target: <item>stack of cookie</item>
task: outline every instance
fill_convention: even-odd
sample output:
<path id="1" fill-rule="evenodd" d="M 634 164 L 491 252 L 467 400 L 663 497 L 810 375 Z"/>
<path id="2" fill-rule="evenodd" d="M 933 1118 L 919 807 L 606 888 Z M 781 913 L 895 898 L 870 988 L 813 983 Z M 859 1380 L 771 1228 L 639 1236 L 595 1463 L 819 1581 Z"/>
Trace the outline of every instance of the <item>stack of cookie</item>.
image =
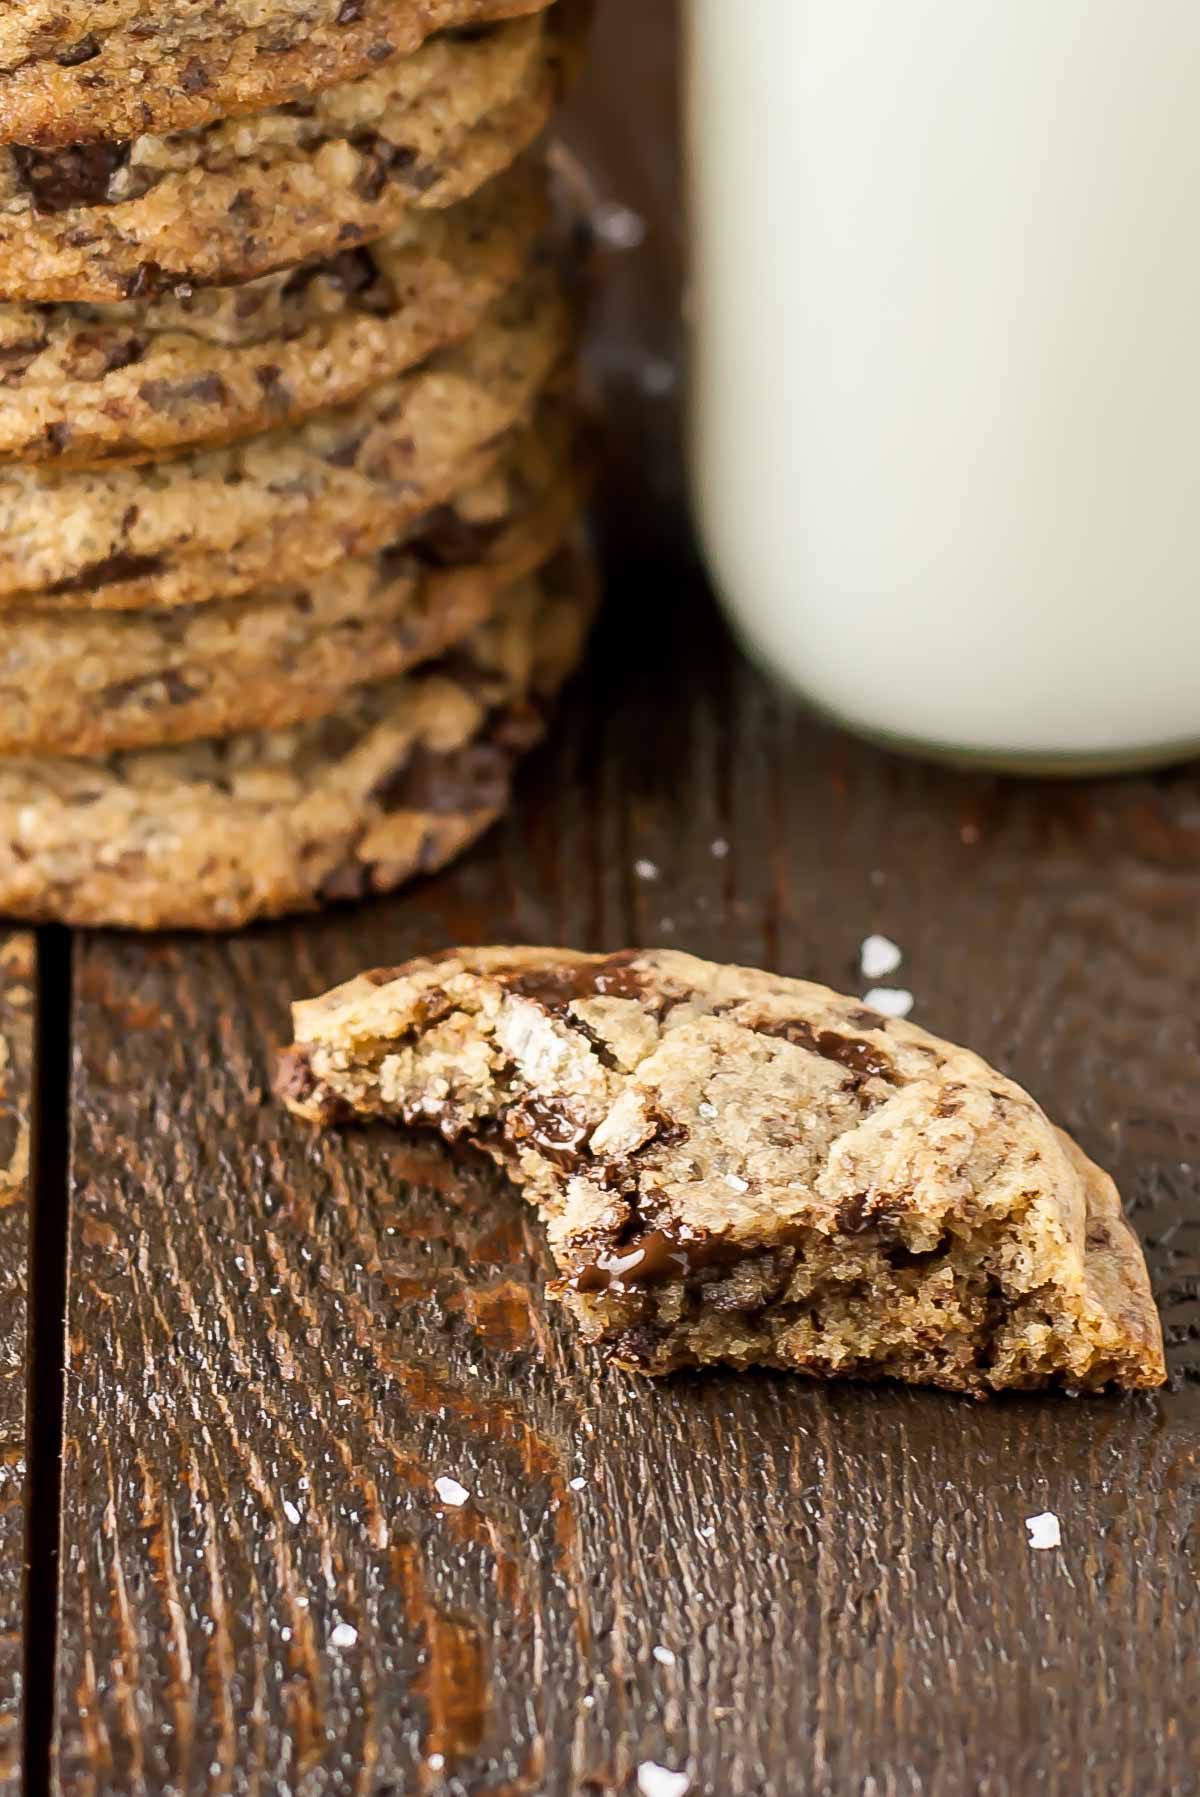
<path id="1" fill-rule="evenodd" d="M 252 0 L 27 0 L 0 23 L 0 913 L 137 927 L 222 927 L 389 887 L 445 863 L 505 808 L 514 762 L 539 736 L 549 699 L 578 659 L 590 607 L 570 389 L 573 326 L 547 239 L 546 178 L 537 144 L 581 40 L 586 0 Z"/>

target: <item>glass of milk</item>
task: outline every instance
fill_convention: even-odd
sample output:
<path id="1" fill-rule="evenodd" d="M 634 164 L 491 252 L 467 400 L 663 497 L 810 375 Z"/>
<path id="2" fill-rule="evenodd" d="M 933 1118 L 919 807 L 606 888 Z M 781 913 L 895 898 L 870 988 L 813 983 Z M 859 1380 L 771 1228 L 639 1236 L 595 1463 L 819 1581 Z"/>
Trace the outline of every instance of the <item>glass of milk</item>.
<path id="1" fill-rule="evenodd" d="M 1073 772 L 1149 765 L 1200 751 L 1200 5 L 1197 0 L 687 0 L 694 357 L 692 459 L 698 520 L 715 581 L 745 645 L 825 712 L 865 734 L 926 753 L 1029 771 Z"/>

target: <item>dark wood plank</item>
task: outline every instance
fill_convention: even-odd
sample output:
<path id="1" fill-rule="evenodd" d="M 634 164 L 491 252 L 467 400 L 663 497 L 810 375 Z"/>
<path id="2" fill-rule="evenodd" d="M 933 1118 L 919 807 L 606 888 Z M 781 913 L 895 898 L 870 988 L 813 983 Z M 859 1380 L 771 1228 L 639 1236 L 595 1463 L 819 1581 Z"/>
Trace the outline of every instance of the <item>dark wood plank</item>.
<path id="1" fill-rule="evenodd" d="M 21 1787 L 24 1686 L 23 1641 L 27 1467 L 26 1442 L 30 1228 L 30 1176 L 36 967 L 34 938 L 26 933 L 0 936 L 0 1793 L 17 1793 Z"/>
<path id="2" fill-rule="evenodd" d="M 459 868 L 395 901 L 222 943 L 95 939 L 79 952 L 58 1740 L 60 1788 L 68 1792 L 630 1792 L 641 1759 L 687 1767 L 709 1797 L 1018 1797 L 1198 1791 L 1200 1756 L 1200 1139 L 1200 775 L 1057 789 L 955 777 L 894 762 L 810 722 L 739 662 L 680 553 L 675 407 L 647 367 L 675 357 L 676 177 L 670 157 L 669 11 L 608 0 L 599 21 L 619 83 L 594 81 L 575 141 L 609 157 L 601 189 L 647 213 L 645 249 L 611 257 L 599 365 L 619 401 L 613 440 L 643 453 L 610 465 L 606 491 L 630 553 L 614 552 L 612 611 L 552 744 L 523 781 L 517 814 Z M 970 1404 L 900 1390 L 818 1389 L 773 1376 L 678 1379 L 659 1389 L 604 1375 L 540 1295 L 547 1259 L 538 1228 L 496 1179 L 382 1129 L 321 1141 L 281 1115 L 266 1093 L 271 1048 L 287 1034 L 286 1001 L 358 969 L 454 941 L 661 942 L 853 985 L 860 939 L 879 928 L 900 942 L 922 1022 L 970 1042 L 1027 1082 L 1121 1181 L 1144 1235 L 1171 1342 L 1172 1387 L 1158 1398 Z M 1062 1552 L 1031 1553 L 1023 1519 L 1048 1507 L 1062 1518 Z M 434 1481 L 450 1476 L 472 1493 L 462 1509 L 441 1503 Z M 657 138 L 627 128 L 629 98 L 657 121 Z"/>
<path id="3" fill-rule="evenodd" d="M 640 1759 L 690 1766 L 705 1793 L 1026 1792 L 1192 1791 L 1200 1758 L 1197 1505 L 1200 1500 L 1200 942 L 1200 776 L 1063 788 L 1015 787 L 904 766 L 810 723 L 737 662 L 698 590 L 677 578 L 658 615 L 617 571 L 615 609 L 555 742 L 524 783 L 518 815 L 460 868 L 400 900 L 226 943 L 94 940 L 80 950 L 59 1732 L 64 1790 L 627 1791 Z M 270 1047 L 286 1033 L 285 1001 L 358 968 L 457 940 L 668 941 L 853 985 L 858 942 L 878 927 L 899 941 L 923 1021 L 976 1045 L 1028 1083 L 1120 1178 L 1145 1237 L 1171 1340 L 1174 1386 L 1159 1398 L 967 1404 L 932 1395 L 717 1376 L 651 1388 L 600 1372 L 540 1294 L 547 1259 L 535 1224 L 497 1183 L 382 1129 L 325 1141 L 286 1120 L 266 1095 Z M 1032 1554 L 1023 1519 L 1048 1507 L 1062 1518 L 1063 1552 Z M 458 1511 L 437 1501 L 440 1475 L 472 1492 Z"/>

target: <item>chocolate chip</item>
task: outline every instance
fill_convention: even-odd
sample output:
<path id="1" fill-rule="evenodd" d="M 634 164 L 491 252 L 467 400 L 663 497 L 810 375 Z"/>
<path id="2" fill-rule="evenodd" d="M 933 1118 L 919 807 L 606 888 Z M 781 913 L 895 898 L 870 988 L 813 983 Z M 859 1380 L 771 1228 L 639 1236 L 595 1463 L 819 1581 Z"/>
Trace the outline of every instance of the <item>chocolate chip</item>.
<path id="1" fill-rule="evenodd" d="M 586 962 L 579 965 L 544 965 L 497 976 L 508 992 L 536 1001 L 549 1011 L 564 1011 L 575 1000 L 599 996 L 607 996 L 636 1000 L 645 997 L 645 977 L 633 970 L 631 963 L 638 958 L 638 951 L 630 950 L 616 953 L 599 962 Z"/>
<path id="2" fill-rule="evenodd" d="M 45 433 L 45 440 L 49 448 L 56 454 L 60 454 L 67 448 L 73 437 L 73 428 L 69 422 L 59 422 L 47 426 Z"/>
<path id="3" fill-rule="evenodd" d="M 364 162 L 353 185 L 354 194 L 370 203 L 379 199 L 389 181 L 395 178 L 403 178 L 420 190 L 417 168 L 420 160 L 419 152 L 411 147 L 393 145 L 372 132 L 357 135 L 351 140 Z"/>
<path id="4" fill-rule="evenodd" d="M 229 398 L 228 390 L 223 380 L 213 372 L 182 383 L 157 380 L 143 382 L 138 389 L 139 398 L 154 412 L 165 412 L 195 404 L 224 404 Z"/>
<path id="5" fill-rule="evenodd" d="M 282 372 L 279 366 L 271 364 L 257 366 L 255 373 L 256 379 L 265 397 L 271 404 L 286 406 L 290 403 L 290 389 L 282 382 Z"/>
<path id="6" fill-rule="evenodd" d="M 184 66 L 180 74 L 180 85 L 185 93 L 193 95 L 203 91 L 209 86 L 209 80 L 206 68 L 200 60 L 193 55 Z"/>
<path id="7" fill-rule="evenodd" d="M 139 675 L 120 682 L 115 682 L 104 688 L 101 696 L 104 703 L 118 707 L 149 700 L 155 706 L 163 696 L 169 705 L 178 706 L 186 703 L 198 696 L 202 688 L 194 686 L 173 668 L 164 672 Z"/>
<path id="8" fill-rule="evenodd" d="M 840 1232 L 847 1235 L 857 1235 L 862 1233 L 870 1226 L 871 1220 L 869 1195 L 864 1193 L 854 1195 L 845 1199 L 839 1204 L 837 1212 L 837 1225 Z"/>
<path id="9" fill-rule="evenodd" d="M 48 595 L 56 596 L 79 592 L 95 591 L 105 586 L 152 576 L 160 572 L 164 565 L 164 557 L 119 552 L 83 568 L 76 574 L 49 585 L 45 590 Z"/>
<path id="10" fill-rule="evenodd" d="M 123 282 L 126 297 L 132 299 L 152 296 L 168 284 L 168 280 L 162 268 L 153 261 L 142 262 Z"/>
<path id="11" fill-rule="evenodd" d="M 101 45 L 93 35 L 88 34 L 59 54 L 56 59 L 59 66 L 66 68 L 78 66 L 94 59 L 101 54 Z"/>
<path id="12" fill-rule="evenodd" d="M 457 751 L 438 752 L 418 744 L 402 765 L 376 783 L 370 797 L 386 814 L 408 809 L 440 816 L 502 807 L 508 798 L 513 757 L 486 739 L 468 743 Z"/>
<path id="13" fill-rule="evenodd" d="M 588 1159 L 583 1144 L 589 1131 L 586 1123 L 531 1096 L 524 1099 L 505 1114 L 504 1131 L 517 1148 L 528 1145 L 562 1171 L 574 1172 Z"/>
<path id="14" fill-rule="evenodd" d="M 336 15 L 335 21 L 337 25 L 343 26 L 358 22 L 363 17 L 364 9 L 363 0 L 343 0 Z"/>
<path id="15" fill-rule="evenodd" d="M 228 207 L 229 214 L 244 224 L 255 225 L 261 221 L 261 207 L 251 188 L 243 188 L 238 190 Z"/>
<path id="16" fill-rule="evenodd" d="M 97 143 L 73 145 L 54 151 L 42 151 L 13 144 L 11 152 L 20 181 L 28 191 L 37 210 L 46 213 L 57 213 L 75 208 L 106 203 L 112 177 L 129 160 L 130 144 L 102 141 Z"/>
<path id="17" fill-rule="evenodd" d="M 756 1034 L 787 1041 L 831 1062 L 841 1065 L 860 1078 L 876 1077 L 895 1083 L 895 1069 L 889 1058 L 872 1044 L 843 1036 L 832 1030 L 816 1030 L 804 1020 L 767 1020 L 747 1023 Z"/>
<path id="18" fill-rule="evenodd" d="M 454 568 L 481 562 L 503 531 L 506 520 L 471 521 L 463 518 L 454 505 L 441 505 L 427 515 L 419 535 L 403 546 L 423 567 Z"/>
<path id="19" fill-rule="evenodd" d="M 368 870 L 362 862 L 354 861 L 337 865 L 322 878 L 317 890 L 317 897 L 323 900 L 359 900 L 370 892 L 370 878 Z"/>

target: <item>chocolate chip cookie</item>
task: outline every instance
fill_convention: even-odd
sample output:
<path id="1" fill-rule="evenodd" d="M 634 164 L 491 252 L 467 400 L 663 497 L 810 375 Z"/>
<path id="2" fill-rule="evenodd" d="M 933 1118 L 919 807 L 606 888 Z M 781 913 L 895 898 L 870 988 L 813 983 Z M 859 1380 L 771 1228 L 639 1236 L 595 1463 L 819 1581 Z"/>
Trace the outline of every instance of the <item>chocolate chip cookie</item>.
<path id="1" fill-rule="evenodd" d="M 151 459 L 167 451 L 259 433 L 315 411 L 343 404 L 477 329 L 488 311 L 519 278 L 535 250 L 546 213 L 544 172 L 532 161 L 447 212 L 411 212 L 401 227 L 376 242 L 298 269 L 273 273 L 239 287 L 183 287 L 146 299 L 110 304 L 0 304 L 0 460 L 74 466 Z"/>
<path id="2" fill-rule="evenodd" d="M 45 757 L 0 759 L 0 910 L 11 916 L 148 929 L 174 927 L 217 929 L 393 888 L 415 874 L 434 870 L 475 840 L 506 807 L 514 765 L 542 734 L 548 701 L 578 660 L 591 608 L 591 583 L 583 559 L 566 555 L 509 595 L 497 615 L 442 664 L 352 694 L 336 715 L 287 730 L 251 733 L 174 748 L 138 751 L 97 762 Z"/>
<path id="3" fill-rule="evenodd" d="M 556 949 L 462 949 L 363 976 L 294 1010 L 296 1042 L 281 1066 L 280 1091 L 292 1109 L 321 1123 L 386 1114 L 478 1145 L 505 1167 L 543 1214 L 562 1276 L 555 1289 L 587 1334 L 618 1364 L 651 1374 L 713 1362 L 790 1368 L 823 1378 L 884 1376 L 971 1393 L 1059 1384 L 1078 1389 L 1157 1386 L 1165 1378 L 1161 1332 L 1140 1250 L 1113 1185 L 1021 1090 L 973 1054 L 810 983 L 655 950 L 590 957 Z"/>
<path id="4" fill-rule="evenodd" d="M 149 8 L 140 0 L 24 0 L 0 13 L 0 141 L 45 147 L 180 131 L 247 111 L 303 100 L 326 87 L 352 79 L 395 57 L 412 55 L 430 34 L 538 10 L 549 0 L 200 0 L 158 0 Z"/>
<path id="5" fill-rule="evenodd" d="M 265 583 L 306 579 L 344 558 L 383 548 L 424 512 L 478 482 L 501 457 L 511 434 L 524 424 L 570 342 L 571 324 L 552 277 L 522 283 L 467 342 L 376 388 L 353 405 L 224 448 L 200 450 L 151 466 L 58 472 L 23 467 L 0 469 L 0 602 L 58 608 L 167 606 L 233 596 Z"/>
<path id="6" fill-rule="evenodd" d="M 333 255 L 397 228 L 411 209 L 442 208 L 465 198 L 512 163 L 544 126 L 561 85 L 568 49 L 575 45 L 573 0 L 564 0 L 549 13 L 429 40 L 420 51 L 301 103 L 221 121 L 186 132 L 41 150 L 18 146 L 0 147 L 0 297 L 44 301 L 109 301 L 141 297 L 180 284 L 242 282 L 279 267 Z"/>
<path id="7" fill-rule="evenodd" d="M 578 486 L 561 475 L 536 496 L 512 476 L 501 472 L 420 522 L 415 533 L 373 556 L 349 560 L 306 583 L 170 611 L 40 613 L 0 612 L 0 754 L 57 754 L 88 757 L 259 729 L 275 729 L 329 714 L 355 686 L 384 681 L 445 652 L 489 616 L 507 590 L 549 560 L 571 531 L 579 506 Z"/>

